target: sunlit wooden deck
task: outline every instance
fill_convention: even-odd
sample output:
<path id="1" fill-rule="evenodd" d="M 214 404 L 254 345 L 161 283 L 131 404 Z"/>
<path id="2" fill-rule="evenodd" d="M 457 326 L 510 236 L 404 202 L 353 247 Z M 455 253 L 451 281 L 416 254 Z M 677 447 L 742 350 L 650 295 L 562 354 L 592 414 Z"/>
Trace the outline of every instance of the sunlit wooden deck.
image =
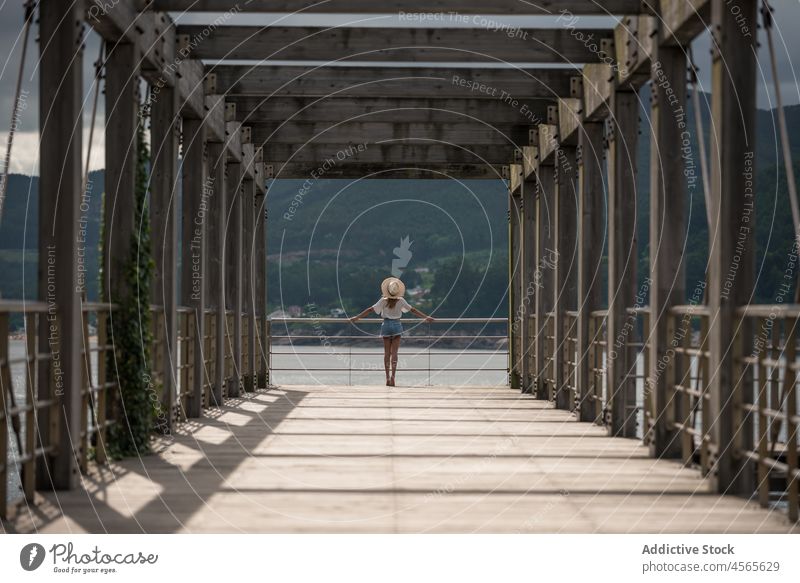
<path id="1" fill-rule="evenodd" d="M 779 511 L 770 512 L 740 498 L 712 495 L 698 472 L 673 462 L 652 459 L 636 440 L 607 437 L 601 427 L 575 422 L 571 414 L 506 388 L 418 388 L 293 386 L 254 394 L 208 412 L 205 418 L 183 424 L 172 442 L 159 441 L 156 454 L 94 470 L 78 490 L 45 495 L 38 507 L 20 510 L 9 530 L 25 532 L 365 532 L 785 532 L 794 529 Z"/>

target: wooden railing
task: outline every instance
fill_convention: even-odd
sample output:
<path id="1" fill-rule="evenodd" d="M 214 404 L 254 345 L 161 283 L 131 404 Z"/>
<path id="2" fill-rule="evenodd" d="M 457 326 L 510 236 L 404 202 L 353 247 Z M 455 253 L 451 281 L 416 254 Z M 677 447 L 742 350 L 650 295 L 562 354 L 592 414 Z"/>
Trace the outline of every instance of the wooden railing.
<path id="1" fill-rule="evenodd" d="M 752 461 L 756 465 L 758 501 L 765 507 L 771 503 L 771 493 L 780 490 L 778 501 L 785 504 L 790 520 L 798 521 L 798 486 L 800 479 L 798 468 L 798 427 L 800 420 L 797 395 L 798 361 L 797 339 L 800 316 L 800 305 L 754 305 L 737 310 L 737 341 L 734 348 L 737 365 L 734 422 L 734 426 L 741 428 L 736 434 L 735 453 L 742 458 Z M 748 432 L 752 428 L 752 440 Z"/>
<path id="2" fill-rule="evenodd" d="M 58 352 L 58 336 L 52 336 L 53 345 L 48 339 L 50 350 L 40 351 L 49 330 L 58 328 L 55 312 L 49 310 L 46 302 L 0 301 L 0 386 L 0 475 L 0 518 L 8 518 L 9 508 L 22 501 L 34 503 L 37 464 L 43 456 L 56 453 L 58 446 L 58 406 L 60 402 L 52 355 Z M 24 327 L 24 337 L 21 345 L 12 347 L 10 332 L 11 319 L 13 315 L 21 316 Z M 21 496 L 9 495 L 8 484 L 15 474 L 21 490 Z M 47 421 L 50 429 L 43 433 L 36 429 L 40 415 Z M 9 444 L 9 428 L 14 440 Z M 47 436 L 47 442 L 40 441 L 43 434 Z M 18 350 L 22 352 L 21 356 L 12 355 Z"/>
<path id="3" fill-rule="evenodd" d="M 667 332 L 668 343 L 673 352 L 667 367 L 667 420 L 680 436 L 682 458 L 686 465 L 698 464 L 705 475 L 711 470 L 710 435 L 712 420 L 710 414 L 708 386 L 709 368 L 708 335 L 709 313 L 707 306 L 681 305 L 670 308 Z"/>
<path id="4" fill-rule="evenodd" d="M 580 356 L 578 342 L 578 311 L 566 311 L 564 318 L 564 331 L 563 338 L 564 340 L 560 356 L 562 360 L 562 369 L 564 390 L 568 391 L 568 396 L 567 400 L 571 409 L 575 409 L 578 405 L 579 398 L 577 384 L 577 367 Z"/>
<path id="5" fill-rule="evenodd" d="M 588 352 L 589 384 L 587 394 L 588 398 L 594 405 L 594 421 L 598 424 L 607 424 L 609 412 L 608 406 L 606 384 L 607 320 L 608 310 L 598 310 L 591 312 L 589 319 L 589 348 Z"/>
<path id="6" fill-rule="evenodd" d="M 108 329 L 115 306 L 104 303 L 82 303 L 83 364 L 80 445 L 78 454 L 79 466 L 84 473 L 88 471 L 88 461 L 93 458 L 97 463 L 107 463 L 106 437 L 108 427 L 115 422 L 110 416 L 110 405 L 112 401 L 108 395 L 118 392 L 119 387 L 112 370 L 108 371 L 109 355 L 113 353 L 113 346 L 108 335 Z M 94 321 L 96 334 L 91 334 L 92 321 Z"/>

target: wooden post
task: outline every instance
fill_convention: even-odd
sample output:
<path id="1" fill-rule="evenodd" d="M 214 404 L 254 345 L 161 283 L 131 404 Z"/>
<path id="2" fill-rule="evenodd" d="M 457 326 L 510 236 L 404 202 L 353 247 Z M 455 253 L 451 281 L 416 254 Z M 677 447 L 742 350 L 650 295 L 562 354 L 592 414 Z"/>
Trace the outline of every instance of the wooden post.
<path id="1" fill-rule="evenodd" d="M 710 347 L 710 402 L 713 444 L 715 448 L 713 483 L 718 492 L 750 494 L 753 488 L 752 466 L 735 453 L 736 445 L 752 450 L 752 420 L 738 409 L 742 403 L 752 401 L 752 385 L 745 386 L 745 380 L 735 375 L 734 338 L 738 334 L 741 341 L 739 348 L 747 355 L 753 349 L 749 326 L 737 330 L 736 308 L 751 302 L 754 291 L 755 220 L 754 205 L 756 86 L 756 44 L 757 0 L 712 0 L 712 52 L 711 227 L 709 269 Z M 743 22 L 749 29 L 741 28 Z"/>
<path id="2" fill-rule="evenodd" d="M 151 294 L 151 302 L 164 308 L 160 323 L 156 322 L 157 327 L 163 326 L 165 331 L 161 355 L 151 355 L 155 363 L 159 361 L 164 368 L 160 371 L 163 385 L 162 403 L 165 419 L 157 419 L 157 424 L 164 424 L 167 431 L 171 431 L 174 419 L 173 411 L 176 405 L 177 369 L 178 356 L 177 345 L 177 242 L 178 224 L 178 161 L 181 124 L 177 99 L 178 92 L 172 87 L 161 87 L 158 95 L 151 104 L 151 137 L 153 164 L 150 187 L 151 195 L 150 209 L 152 241 L 155 263 L 155 273 Z"/>
<path id="3" fill-rule="evenodd" d="M 249 392 L 254 390 L 255 325 L 254 310 L 254 283 L 253 270 L 254 228 L 255 184 L 253 178 L 245 178 L 243 185 L 242 210 L 242 224 L 243 242 L 242 257 L 243 261 L 242 278 L 242 306 L 247 328 L 246 344 L 243 348 L 243 353 L 245 360 L 242 371 L 244 390 Z"/>
<path id="4" fill-rule="evenodd" d="M 657 46 L 652 68 L 651 121 L 652 128 L 650 170 L 650 352 L 647 388 L 654 403 L 655 418 L 650 421 L 649 435 L 646 439 L 654 456 L 675 458 L 681 455 L 681 444 L 673 424 L 675 420 L 671 386 L 675 383 L 672 351 L 675 340 L 670 335 L 670 308 L 685 301 L 685 265 L 683 259 L 686 195 L 685 163 L 681 149 L 682 135 L 694 130 L 686 125 L 686 91 L 687 61 L 683 47 Z"/>
<path id="5" fill-rule="evenodd" d="M 549 314 L 553 309 L 553 302 L 555 291 L 555 266 L 558 260 L 555 242 L 555 166 L 540 164 L 538 168 L 537 227 L 537 267 L 540 286 L 536 302 L 536 357 L 535 369 L 536 381 L 536 394 L 539 399 L 553 399 L 553 388 L 547 380 L 548 359 L 554 355 L 546 354 Z"/>
<path id="6" fill-rule="evenodd" d="M 228 202 L 228 207 L 225 233 L 226 241 L 226 287 L 225 292 L 227 309 L 233 311 L 233 326 L 231 344 L 233 359 L 233 375 L 228 380 L 228 394 L 232 397 L 239 396 L 241 389 L 242 372 L 241 368 L 242 360 L 241 326 L 242 298 L 242 208 L 243 173 L 241 163 L 229 162 L 226 186 Z"/>
<path id="7" fill-rule="evenodd" d="M 579 135 L 579 151 L 577 155 L 579 199 L 578 219 L 578 347 L 576 381 L 579 404 L 579 420 L 594 422 L 595 418 L 594 403 L 589 400 L 591 362 L 589 361 L 590 349 L 593 338 L 590 334 L 590 313 L 600 308 L 601 297 L 603 239 L 605 230 L 602 211 L 604 202 L 603 159 L 603 124 L 599 122 L 585 122 Z"/>
<path id="8" fill-rule="evenodd" d="M 209 183 L 214 192 L 207 223 L 208 257 L 208 306 L 216 311 L 215 318 L 216 325 L 215 330 L 214 378 L 212 380 L 212 395 L 215 406 L 223 404 L 223 388 L 225 381 L 225 328 L 226 324 L 225 279 L 226 260 L 225 253 L 225 222 L 228 208 L 226 178 L 226 164 L 227 152 L 224 144 L 213 142 L 208 145 L 209 161 Z"/>
<path id="9" fill-rule="evenodd" d="M 612 435 L 636 437 L 636 410 L 635 355 L 629 341 L 633 333 L 633 325 L 629 323 L 627 308 L 634 306 L 637 292 L 636 268 L 637 260 L 636 221 L 637 199 L 636 177 L 639 104 L 637 93 L 633 91 L 615 90 L 611 95 L 608 141 L 608 296 L 609 307 L 607 323 L 607 385 L 611 415 L 610 431 Z"/>
<path id="10" fill-rule="evenodd" d="M 204 123 L 199 119 L 184 118 L 183 122 L 182 207 L 182 265 L 181 304 L 192 309 L 190 316 L 194 320 L 192 344 L 193 348 L 193 360 L 187 417 L 200 417 L 202 413 L 204 387 L 206 375 L 204 360 L 205 309 L 207 282 L 207 223 L 211 201 L 208 177 L 206 134 Z"/>
<path id="11" fill-rule="evenodd" d="M 509 318 L 509 338 L 510 382 L 511 388 L 517 390 L 521 389 L 521 358 L 522 354 L 521 329 L 521 265 L 520 260 L 521 242 L 520 197 L 514 195 L 509 187 L 509 214 L 508 218 L 509 230 L 509 307 L 510 311 Z"/>
<path id="12" fill-rule="evenodd" d="M 535 356 L 536 329 L 530 325 L 530 316 L 535 315 L 539 281 L 537 269 L 537 191 L 535 175 L 531 175 L 532 179 L 524 180 L 522 187 L 522 227 L 523 267 L 524 271 L 523 280 L 524 290 L 523 309 L 523 333 L 521 337 L 523 357 L 525 361 L 524 374 L 522 381 L 522 393 L 533 393 L 535 368 L 530 366 Z"/>
<path id="13" fill-rule="evenodd" d="M 40 300 L 49 303 L 47 316 L 42 318 L 39 334 L 39 350 L 43 353 L 58 352 L 41 372 L 37 396 L 42 400 L 51 398 L 50 367 L 54 369 L 55 393 L 62 401 L 53 415 L 46 408 L 40 412 L 38 429 L 42 444 L 59 443 L 59 450 L 37 465 L 37 482 L 40 488 L 51 487 L 65 489 L 77 487 L 79 479 L 77 459 L 69 444 L 80 444 L 82 349 L 81 291 L 78 279 L 78 230 L 82 192 L 82 132 L 83 3 L 43 3 L 40 7 L 40 58 L 39 67 L 40 147 L 38 295 Z"/>
<path id="14" fill-rule="evenodd" d="M 266 196 L 260 192 L 256 200 L 254 215 L 256 221 L 255 232 L 255 258 L 256 264 L 254 272 L 256 279 L 256 313 L 260 320 L 260 325 L 258 331 L 259 340 L 256 352 L 258 358 L 256 367 L 257 375 L 257 388 L 268 388 L 267 352 L 269 347 L 266 335 L 267 330 L 266 323 L 267 314 L 266 295 L 266 227 L 265 212 Z"/>
<path id="15" fill-rule="evenodd" d="M 570 393 L 565 384 L 564 356 L 568 347 L 566 339 L 566 311 L 577 309 L 577 280 L 578 268 L 576 259 L 577 211 L 577 192 L 575 183 L 576 169 L 576 158 L 575 147 L 563 146 L 556 152 L 555 175 L 555 247 L 557 260 L 555 268 L 554 285 L 555 337 L 554 344 L 556 351 L 554 364 L 555 400 L 557 408 L 569 410 L 573 405 Z"/>

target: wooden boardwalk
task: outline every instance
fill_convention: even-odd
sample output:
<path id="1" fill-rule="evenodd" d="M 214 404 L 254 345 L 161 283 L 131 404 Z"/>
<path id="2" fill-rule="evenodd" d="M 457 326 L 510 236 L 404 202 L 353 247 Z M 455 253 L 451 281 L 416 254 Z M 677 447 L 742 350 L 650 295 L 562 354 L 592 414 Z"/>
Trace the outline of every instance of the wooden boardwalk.
<path id="1" fill-rule="evenodd" d="M 78 490 L 45 495 L 37 508 L 23 509 L 6 528 L 14 532 L 206 532 L 717 532 L 740 533 L 797 531 L 779 511 L 769 512 L 746 500 L 709 494 L 707 482 L 698 473 L 675 462 L 651 459 L 636 440 L 607 437 L 603 428 L 575 421 L 571 414 L 505 388 L 415 388 L 294 386 L 247 396 L 182 425 L 173 441 L 159 441 L 156 455 L 126 460 L 93 472 Z"/>

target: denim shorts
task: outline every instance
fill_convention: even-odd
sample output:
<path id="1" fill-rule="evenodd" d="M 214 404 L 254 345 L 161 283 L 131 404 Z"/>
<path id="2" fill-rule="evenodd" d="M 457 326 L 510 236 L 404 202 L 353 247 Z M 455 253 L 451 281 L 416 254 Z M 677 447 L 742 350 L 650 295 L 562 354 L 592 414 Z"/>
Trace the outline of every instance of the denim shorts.
<path id="1" fill-rule="evenodd" d="M 402 335 L 403 330 L 402 325 L 399 319 L 394 319 L 384 318 L 381 327 L 381 336 L 386 337 L 397 336 Z"/>

